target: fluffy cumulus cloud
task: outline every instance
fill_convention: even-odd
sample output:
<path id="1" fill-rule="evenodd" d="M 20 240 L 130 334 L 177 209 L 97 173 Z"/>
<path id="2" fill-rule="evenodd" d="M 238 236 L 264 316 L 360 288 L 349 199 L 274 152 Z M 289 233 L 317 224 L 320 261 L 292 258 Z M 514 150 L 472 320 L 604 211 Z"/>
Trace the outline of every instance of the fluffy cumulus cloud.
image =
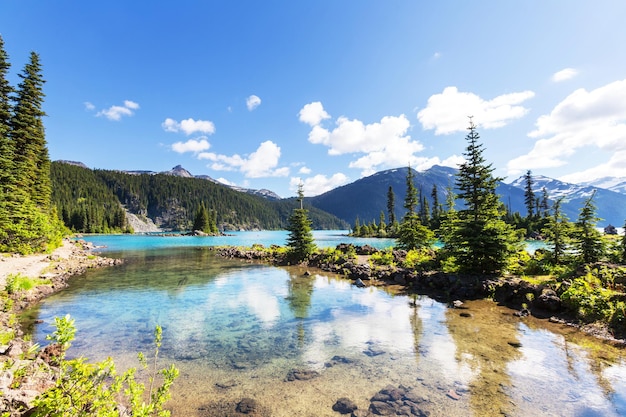
<path id="1" fill-rule="evenodd" d="M 279 160 L 281 153 L 280 147 L 271 141 L 265 141 L 252 153 L 246 157 L 235 154 L 231 156 L 218 154 L 209 152 L 202 152 L 198 154 L 198 159 L 205 159 L 213 162 L 210 166 L 213 170 L 230 171 L 240 171 L 248 178 L 275 177 L 284 177 L 288 176 L 290 171 L 288 167 L 278 167 Z"/>
<path id="2" fill-rule="evenodd" d="M 187 136 L 195 133 L 212 134 L 215 132 L 215 127 L 213 122 L 204 120 L 195 120 L 192 118 L 186 119 L 179 122 L 171 118 L 166 118 L 162 125 L 161 125 L 164 130 L 168 132 L 184 132 Z"/>
<path id="3" fill-rule="evenodd" d="M 121 118 L 125 116 L 129 117 L 134 115 L 134 111 L 140 108 L 139 104 L 135 102 L 129 100 L 125 100 L 123 105 L 114 105 L 107 109 L 100 110 L 95 116 L 101 117 L 105 117 L 110 120 L 117 121 L 121 120 Z M 91 110 L 95 108 L 92 103 L 87 102 L 85 105 L 88 110 Z"/>
<path id="4" fill-rule="evenodd" d="M 305 196 L 315 196 L 345 184 L 349 181 L 348 177 L 342 173 L 337 173 L 329 177 L 320 174 L 307 178 L 303 179 L 300 177 L 292 177 L 290 180 L 290 188 L 292 191 L 296 191 L 300 183 L 302 183 Z"/>
<path id="5" fill-rule="evenodd" d="M 626 166 L 626 79 L 611 83 L 593 90 L 578 89 L 568 96 L 553 109 L 551 113 L 538 118 L 535 130 L 529 133 L 529 137 L 537 139 L 532 150 L 527 154 L 511 160 L 507 166 L 510 174 L 517 174 L 529 169 L 557 167 L 567 164 L 569 158 L 584 147 L 594 147 L 612 153 L 611 160 L 601 165 L 584 171 L 588 174 L 587 180 L 609 175 L 613 176 L 617 175 L 613 168 Z M 618 172 L 625 172 L 622 167 Z"/>
<path id="6" fill-rule="evenodd" d="M 526 91 L 506 94 L 498 96 L 490 100 L 486 100 L 473 93 L 467 92 L 461 92 L 454 86 L 444 88 L 442 93 L 433 95 L 428 99 L 427 106 L 418 112 L 417 117 L 425 130 L 435 130 L 436 135 L 448 134 L 465 131 L 468 125 L 468 116 L 473 116 L 476 124 L 485 129 L 490 129 L 502 127 L 513 120 L 523 117 L 529 111 L 521 104 L 535 96 L 533 91 Z"/>
<path id="7" fill-rule="evenodd" d="M 574 78 L 578 73 L 577 69 L 571 68 L 566 68 L 564 69 L 559 71 L 553 74 L 552 79 L 553 82 L 560 82 L 568 80 Z"/>
<path id="8" fill-rule="evenodd" d="M 96 110 L 95 109 L 95 105 L 90 102 L 84 102 L 85 110 L 90 111 Z"/>
<path id="9" fill-rule="evenodd" d="M 208 141 L 204 136 L 200 138 L 187 140 L 186 142 L 177 142 L 172 145 L 172 150 L 178 153 L 187 153 L 185 152 L 199 153 L 207 150 L 211 147 Z"/>
<path id="10" fill-rule="evenodd" d="M 250 95 L 246 100 L 246 104 L 247 108 L 249 111 L 253 111 L 255 109 L 261 104 L 261 100 L 258 96 L 254 95 Z"/>
<path id="11" fill-rule="evenodd" d="M 385 116 L 378 122 L 368 124 L 356 119 L 352 119 L 342 116 L 337 118 L 334 128 L 328 129 L 321 124 L 323 120 L 330 118 L 319 101 L 305 105 L 299 113 L 300 121 L 308 124 L 312 127 L 308 137 L 309 142 L 326 146 L 330 155 L 357 154 L 363 154 L 349 164 L 351 168 L 357 168 L 362 170 L 362 175 L 369 175 L 383 168 L 390 167 L 405 166 L 415 158 L 414 154 L 423 150 L 423 145 L 410 137 L 407 133 L 411 123 L 405 115 L 395 116 Z"/>
<path id="12" fill-rule="evenodd" d="M 319 125 L 323 120 L 331 118 L 330 116 L 324 109 L 322 103 L 318 101 L 307 104 L 303 106 L 299 113 L 299 120 L 304 123 L 308 124 L 313 127 Z"/>

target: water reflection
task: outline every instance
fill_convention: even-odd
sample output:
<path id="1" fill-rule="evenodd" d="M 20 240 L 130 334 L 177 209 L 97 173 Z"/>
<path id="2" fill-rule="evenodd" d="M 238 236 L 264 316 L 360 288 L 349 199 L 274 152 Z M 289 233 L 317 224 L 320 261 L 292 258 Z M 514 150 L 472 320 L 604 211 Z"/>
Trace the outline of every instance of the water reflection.
<path id="1" fill-rule="evenodd" d="M 458 362 L 465 364 L 471 369 L 472 375 L 467 382 L 470 395 L 470 405 L 475 415 L 520 415 L 514 403 L 510 401 L 509 394 L 512 387 L 512 381 L 506 369 L 508 363 L 520 357 L 519 346 L 519 334 L 513 315 L 494 318 L 502 312 L 495 303 L 483 302 L 479 308 L 463 309 L 448 309 L 446 313 L 447 325 L 452 338 L 455 342 L 456 350 L 455 356 Z M 479 304 L 473 304 L 474 308 Z"/>
<path id="2" fill-rule="evenodd" d="M 71 282 L 71 286 L 26 313 L 23 320 L 41 319 L 45 323 L 33 326 L 34 340 L 45 345 L 44 334 L 51 332 L 52 317 L 72 314 L 80 331 L 69 355 L 84 355 L 97 360 L 110 356 L 124 361 L 139 351 L 150 351 L 154 326 L 159 323 L 164 327 L 163 361 L 175 363 L 184 372 L 174 388 L 173 415 L 206 416 L 207 399 L 233 401 L 243 396 L 254 397 L 274 415 L 335 415 L 331 407 L 338 397 L 347 396 L 367 410 L 370 398 L 386 385 L 412 387 L 426 398 L 430 415 L 625 415 L 626 369 L 621 351 L 583 347 L 544 322 L 514 317 L 511 312 L 487 301 L 467 302 L 467 310 L 453 309 L 426 296 L 395 296 L 375 288 L 356 288 L 348 281 L 326 274 L 305 275 L 303 268 L 280 268 L 215 258 L 209 249 L 178 249 L 126 253 L 127 262 L 119 267 L 89 272 Z M 310 381 L 285 382 L 289 369 L 317 370 L 320 376 Z M 228 389 L 218 388 L 215 383 L 227 381 Z"/>

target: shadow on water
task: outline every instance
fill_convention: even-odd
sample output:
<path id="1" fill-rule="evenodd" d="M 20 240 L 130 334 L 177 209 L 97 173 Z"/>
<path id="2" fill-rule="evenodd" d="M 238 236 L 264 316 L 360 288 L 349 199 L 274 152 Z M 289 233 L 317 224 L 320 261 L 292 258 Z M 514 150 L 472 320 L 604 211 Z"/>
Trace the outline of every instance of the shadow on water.
<path id="1" fill-rule="evenodd" d="M 127 260 L 119 267 L 91 271 L 71 281 L 70 286 L 27 311 L 20 319 L 29 324 L 34 340 L 44 345 L 54 317 L 70 313 L 78 326 L 77 340 L 68 354 L 100 360 L 112 355 L 120 369 L 136 365 L 135 355 L 137 351 L 151 352 L 154 325 L 163 325 L 162 361 L 181 368 L 181 376 L 173 386 L 172 415 L 203 416 L 229 414 L 215 404 L 232 404 L 244 397 L 255 398 L 269 416 L 310 415 L 335 416 L 332 406 L 339 397 L 349 397 L 362 409 L 368 409 L 372 397 L 385 386 L 402 387 L 418 392 L 431 415 L 466 416 L 531 415 L 625 416 L 626 368 L 624 352 L 544 321 L 514 317 L 511 311 L 487 300 L 467 302 L 464 309 L 453 309 L 428 297 L 393 295 L 377 288 L 357 288 L 339 277 L 323 273 L 306 276 L 303 268 L 281 268 L 218 258 L 207 248 L 168 248 L 148 251 L 135 250 L 118 254 Z M 310 380 L 288 380 L 295 370 Z"/>

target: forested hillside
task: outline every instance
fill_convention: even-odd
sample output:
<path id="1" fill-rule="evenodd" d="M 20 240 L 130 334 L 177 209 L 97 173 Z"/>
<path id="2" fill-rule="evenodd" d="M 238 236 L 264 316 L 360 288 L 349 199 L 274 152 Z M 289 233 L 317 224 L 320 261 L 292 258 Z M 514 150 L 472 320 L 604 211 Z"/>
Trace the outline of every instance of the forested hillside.
<path id="1" fill-rule="evenodd" d="M 190 230 L 195 215 L 202 205 L 216 213 L 217 225 L 221 230 L 252 229 L 285 229 L 288 217 L 297 204 L 293 199 L 274 201 L 235 191 L 225 186 L 199 178 L 185 178 L 161 174 L 148 174 L 134 175 L 117 171 L 103 170 L 92 170 L 59 162 L 52 162 L 53 201 L 67 225 L 76 231 L 85 232 L 123 231 L 127 225 L 122 221 L 123 207 L 132 213 L 150 218 L 160 227 L 167 230 Z M 319 229 L 344 229 L 348 225 L 334 216 L 309 206 L 313 227 Z"/>
<path id="2" fill-rule="evenodd" d="M 53 162 L 51 166 L 52 194 L 52 201 L 66 226 L 75 231 L 90 233 L 105 233 L 126 231 L 127 226 L 124 210 L 115 195 L 92 170 L 65 163 Z"/>

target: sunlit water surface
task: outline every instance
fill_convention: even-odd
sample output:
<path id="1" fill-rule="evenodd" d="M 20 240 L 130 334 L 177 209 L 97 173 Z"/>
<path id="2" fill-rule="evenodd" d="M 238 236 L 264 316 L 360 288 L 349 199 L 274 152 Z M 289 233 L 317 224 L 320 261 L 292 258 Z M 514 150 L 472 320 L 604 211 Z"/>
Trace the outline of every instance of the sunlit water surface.
<path id="1" fill-rule="evenodd" d="M 209 242 L 209 238 L 182 237 L 102 236 L 86 237 L 98 245 L 107 245 L 105 255 L 127 260 L 120 266 L 91 271 L 72 280 L 70 287 L 48 298 L 22 316 L 25 325 L 31 327 L 34 340 L 45 346 L 54 316 L 72 315 L 79 330 L 68 355 L 83 355 L 97 361 L 112 356 L 120 370 L 137 365 L 136 352 L 152 353 L 154 327 L 160 323 L 165 337 L 159 359 L 162 366 L 174 363 L 182 372 L 172 388 L 172 400 L 167 404 L 174 416 L 224 415 L 219 404 L 235 403 L 244 397 L 255 398 L 268 416 L 337 416 L 331 407 L 340 396 L 352 399 L 360 408 L 367 409 L 371 396 L 389 384 L 414 388 L 429 400 L 422 405 L 433 416 L 626 416 L 626 363 L 623 352 L 560 326 L 531 318 L 519 319 L 512 312 L 489 301 L 468 302 L 466 310 L 452 309 L 426 296 L 392 295 L 383 289 L 354 287 L 349 281 L 322 272 L 306 277 L 304 269 L 275 267 L 219 258 L 206 246 L 228 244 L 277 243 L 277 232 L 237 233 L 242 243 Z M 291 369 L 318 371 L 320 376 L 306 381 L 287 381 Z M 346 236 L 325 232 L 315 236 L 333 246 Z"/>

